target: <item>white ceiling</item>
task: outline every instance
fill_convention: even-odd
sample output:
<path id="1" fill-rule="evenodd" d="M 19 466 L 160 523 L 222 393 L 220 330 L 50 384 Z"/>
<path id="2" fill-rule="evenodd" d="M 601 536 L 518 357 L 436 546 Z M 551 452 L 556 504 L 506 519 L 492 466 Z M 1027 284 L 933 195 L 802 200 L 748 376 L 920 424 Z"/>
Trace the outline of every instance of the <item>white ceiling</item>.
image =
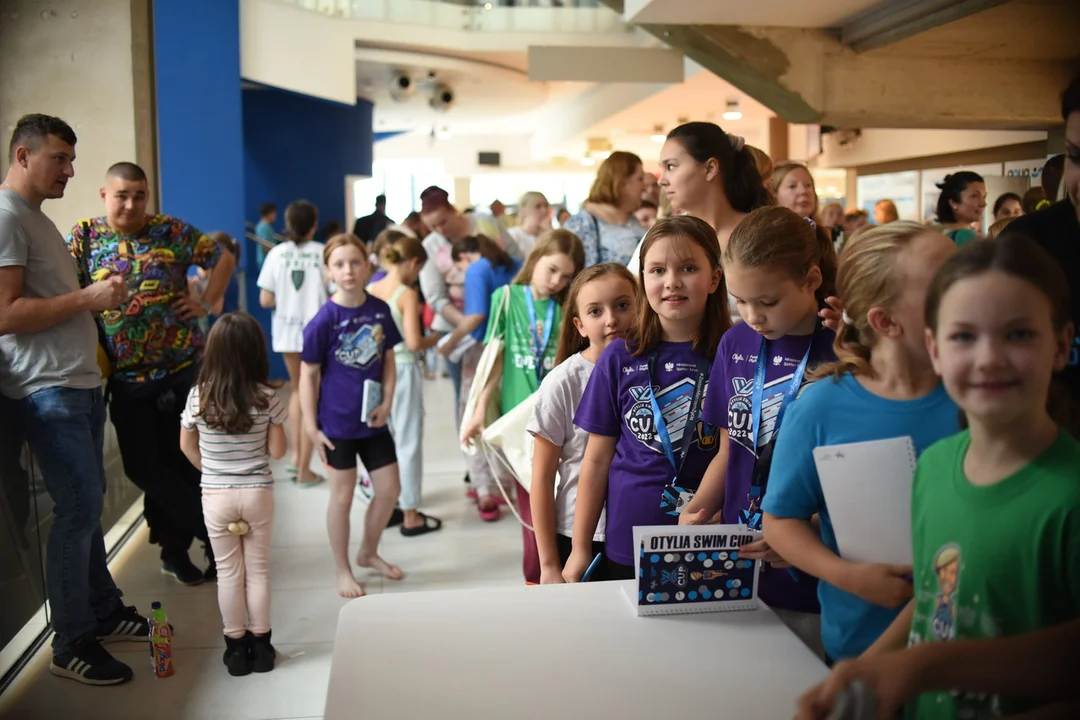
<path id="1" fill-rule="evenodd" d="M 882 4 L 880 0 L 759 0 L 750 3 L 740 0 L 625 0 L 624 18 L 628 21 L 641 24 L 705 24 L 735 26 L 761 26 L 815 28 L 834 28 L 871 7 Z"/>

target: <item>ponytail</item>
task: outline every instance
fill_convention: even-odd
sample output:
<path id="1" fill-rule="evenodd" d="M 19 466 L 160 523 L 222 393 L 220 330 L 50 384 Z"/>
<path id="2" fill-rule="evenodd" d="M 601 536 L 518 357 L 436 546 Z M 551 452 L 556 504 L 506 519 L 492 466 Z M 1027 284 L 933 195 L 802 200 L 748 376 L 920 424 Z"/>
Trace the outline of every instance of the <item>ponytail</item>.
<path id="1" fill-rule="evenodd" d="M 734 153 L 733 161 L 729 171 L 725 173 L 725 192 L 729 203 L 733 209 L 741 213 L 748 213 L 758 208 L 775 204 L 773 194 L 766 188 L 759 171 L 757 162 L 751 150 L 747 145 Z"/>

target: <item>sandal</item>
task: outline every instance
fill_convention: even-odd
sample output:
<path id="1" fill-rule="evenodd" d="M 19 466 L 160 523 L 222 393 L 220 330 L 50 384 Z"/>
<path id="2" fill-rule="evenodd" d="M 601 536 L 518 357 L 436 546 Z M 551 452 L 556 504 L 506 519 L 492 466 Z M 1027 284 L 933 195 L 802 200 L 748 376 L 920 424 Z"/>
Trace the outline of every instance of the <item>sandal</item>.
<path id="1" fill-rule="evenodd" d="M 311 487 L 317 486 L 325 482 L 324 478 L 318 475 L 314 475 L 313 479 L 303 482 L 299 481 L 298 476 L 291 477 L 293 484 L 302 489 L 307 489 Z"/>
<path id="2" fill-rule="evenodd" d="M 399 507 L 395 507 L 387 524 L 388 528 L 403 524 L 404 520 L 404 513 Z"/>
<path id="3" fill-rule="evenodd" d="M 412 528 L 408 528 L 402 525 L 400 531 L 403 536 L 409 537 L 413 537 L 437 531 L 442 528 L 442 521 L 437 518 L 429 516 L 419 511 L 418 514 L 424 523 Z"/>

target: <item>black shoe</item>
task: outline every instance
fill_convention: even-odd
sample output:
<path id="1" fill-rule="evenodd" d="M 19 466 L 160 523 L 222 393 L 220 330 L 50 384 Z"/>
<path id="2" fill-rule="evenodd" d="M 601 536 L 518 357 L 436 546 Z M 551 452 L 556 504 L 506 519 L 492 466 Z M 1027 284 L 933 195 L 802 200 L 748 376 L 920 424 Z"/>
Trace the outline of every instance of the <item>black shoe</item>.
<path id="1" fill-rule="evenodd" d="M 120 684 L 131 680 L 134 676 L 131 668 L 112 657 L 96 639 L 88 638 L 75 643 L 66 653 L 53 656 L 49 669 L 52 674 L 89 685 L 103 686 Z"/>
<path id="2" fill-rule="evenodd" d="M 98 642 L 105 643 L 124 641 L 130 641 L 147 642 L 149 635 L 149 623 L 146 617 L 141 616 L 134 606 L 126 606 L 119 609 L 108 617 L 98 621 L 95 632 Z"/>
<path id="3" fill-rule="evenodd" d="M 238 677 L 250 674 L 252 670 L 252 665 L 250 655 L 250 632 L 245 637 L 236 639 L 225 636 L 226 649 L 223 656 L 223 662 L 231 676 Z"/>
<path id="4" fill-rule="evenodd" d="M 199 570 L 190 560 L 185 554 L 169 560 L 163 560 L 161 573 L 172 576 L 179 582 L 188 586 L 196 586 L 202 584 L 205 580 L 203 571 Z"/>
<path id="5" fill-rule="evenodd" d="M 274 668 L 276 656 L 276 651 L 271 642 L 271 632 L 268 631 L 265 635 L 254 635 L 249 632 L 247 636 L 250 640 L 251 658 L 251 666 L 253 671 L 257 673 L 271 672 Z"/>

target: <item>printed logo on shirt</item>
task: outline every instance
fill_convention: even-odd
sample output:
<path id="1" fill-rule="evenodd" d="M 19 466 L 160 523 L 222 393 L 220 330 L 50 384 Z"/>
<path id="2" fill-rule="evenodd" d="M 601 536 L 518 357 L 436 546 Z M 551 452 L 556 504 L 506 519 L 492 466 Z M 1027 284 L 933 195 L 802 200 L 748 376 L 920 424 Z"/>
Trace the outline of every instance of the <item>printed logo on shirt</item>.
<path id="1" fill-rule="evenodd" d="M 734 377 L 732 381 L 734 393 L 728 402 L 728 431 L 730 439 L 754 454 L 754 445 L 751 439 L 751 429 L 753 378 Z M 783 400 L 794 374 L 794 372 L 766 383 L 763 392 L 761 426 L 758 433 L 758 447 L 764 447 L 773 437 L 776 430 L 776 419 Z"/>
<path id="2" fill-rule="evenodd" d="M 340 343 L 335 352 L 335 358 L 342 364 L 348 367 L 363 369 L 368 367 L 381 356 L 381 350 L 385 336 L 381 323 L 365 324 L 351 332 L 342 332 L 338 337 Z"/>
<path id="3" fill-rule="evenodd" d="M 290 278 L 294 289 L 298 291 L 304 282 L 305 274 L 305 270 L 301 269 L 293 269 L 290 273 Z"/>
<path id="4" fill-rule="evenodd" d="M 695 388 L 695 378 L 683 378 L 663 389 L 658 389 L 656 399 L 668 430 L 670 439 L 677 453 L 689 420 L 692 424 L 690 431 L 695 433 L 691 441 L 703 449 L 715 448 L 719 433 L 717 427 L 700 420 L 700 408 L 694 420 L 690 421 L 689 414 Z M 634 386 L 628 389 L 635 402 L 624 416 L 626 427 L 639 442 L 659 454 L 665 452 L 656 432 L 649 386 Z"/>

